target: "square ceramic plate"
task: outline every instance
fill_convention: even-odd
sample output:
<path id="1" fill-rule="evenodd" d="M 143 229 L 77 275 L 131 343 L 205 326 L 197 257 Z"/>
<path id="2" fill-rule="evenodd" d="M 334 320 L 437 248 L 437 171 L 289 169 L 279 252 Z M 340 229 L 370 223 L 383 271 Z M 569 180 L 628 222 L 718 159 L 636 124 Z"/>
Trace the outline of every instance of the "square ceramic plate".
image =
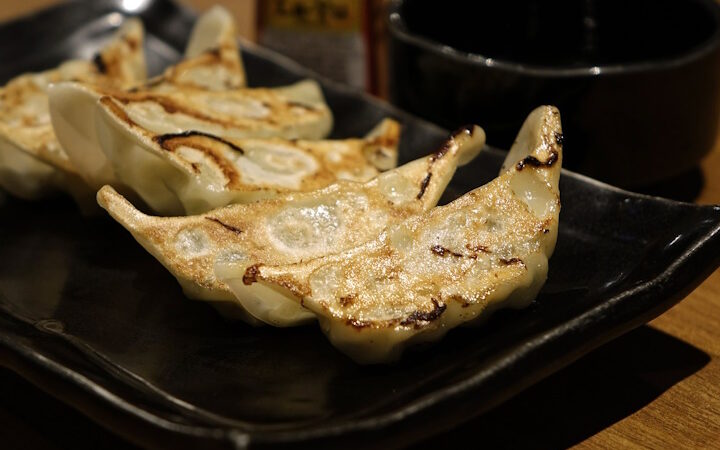
<path id="1" fill-rule="evenodd" d="M 689 205 L 625 192 L 566 171 L 561 182 L 563 208 L 557 248 L 551 260 L 548 282 L 535 302 L 527 310 L 499 312 L 484 327 L 456 329 L 436 345 L 407 354 L 397 365 L 360 367 L 332 348 L 316 326 L 293 329 L 256 328 L 223 321 L 209 306 L 185 299 L 174 279 L 119 226 L 107 218 L 83 219 L 67 198 L 31 204 L 4 196 L 0 203 L 0 362 L 127 438 L 142 445 L 181 448 L 244 448 L 303 444 L 321 447 L 403 446 L 437 433 L 487 410 L 601 344 L 659 315 L 687 294 L 720 264 L 720 208 Z M 119 23 L 112 2 L 73 2 L 0 27 L 0 82 L 18 73 L 52 66 L 69 56 L 89 56 Z M 336 116 L 335 137 L 361 135 L 386 114 L 401 119 L 405 126 L 401 149 L 403 162 L 427 153 L 445 138 L 447 132 L 340 86 L 324 82 L 327 99 Z M 139 2 L 148 33 L 147 51 L 154 73 L 178 58 L 195 17 L 167 1 Z M 245 47 L 244 57 L 251 85 L 279 85 L 307 76 L 309 72 L 265 50 Z M 503 153 L 491 149 L 459 172 L 448 190 L 448 200 L 492 179 L 502 162 Z"/>

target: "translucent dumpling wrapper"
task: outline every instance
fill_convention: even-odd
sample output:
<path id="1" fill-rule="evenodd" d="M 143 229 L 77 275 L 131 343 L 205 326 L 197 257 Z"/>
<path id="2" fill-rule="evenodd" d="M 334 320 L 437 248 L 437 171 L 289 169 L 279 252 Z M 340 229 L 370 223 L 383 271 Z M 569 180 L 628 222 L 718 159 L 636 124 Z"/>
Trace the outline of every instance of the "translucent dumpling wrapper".
<path id="1" fill-rule="evenodd" d="M 92 189 L 93 195 L 103 184 L 120 184 L 98 142 L 95 127 L 96 103 L 103 95 L 116 95 L 121 98 L 126 94 L 134 98 L 172 93 L 191 92 L 196 96 L 208 91 L 220 92 L 243 88 L 247 82 L 237 42 L 235 24 L 231 15 L 222 7 L 215 6 L 200 17 L 193 28 L 185 53 L 185 59 L 165 70 L 163 74 L 140 85 L 133 85 L 131 89 L 125 90 L 79 82 L 52 86 L 49 91 L 52 124 L 59 141 L 65 149 L 72 164 L 83 179 Z M 162 122 L 164 116 L 156 118 Z M 126 186 L 123 191 L 131 192 Z"/>
<path id="2" fill-rule="evenodd" d="M 133 190 L 154 211 L 160 215 L 174 215 L 197 214 L 233 203 L 246 203 L 275 196 L 284 192 L 306 192 L 324 187 L 340 179 L 359 181 L 366 181 L 378 175 L 380 168 L 390 168 L 396 165 L 400 126 L 395 120 L 385 119 L 363 139 L 329 140 L 290 140 L 278 138 L 252 139 L 224 138 L 196 131 L 156 135 L 149 132 L 124 116 L 108 98 L 108 108 L 99 112 L 96 119 L 99 140 L 119 181 Z"/>
<path id="3" fill-rule="evenodd" d="M 76 80 L 108 88 L 119 89 L 128 88 L 144 81 L 146 77 L 146 69 L 143 51 L 143 26 L 137 19 L 129 19 L 119 29 L 109 43 L 96 54 L 92 61 L 74 60 L 63 63 L 57 68 L 38 73 L 24 74 L 13 79 L 0 89 L 0 185 L 14 195 L 27 199 L 36 199 L 60 191 L 67 191 L 74 195 L 82 203 L 91 194 L 78 176 L 76 168 L 57 139 L 51 123 L 48 105 L 48 89 L 51 84 L 67 80 Z"/>
<path id="4" fill-rule="evenodd" d="M 285 264 L 336 253 L 374 238 L 387 226 L 427 210 L 436 204 L 459 164 L 463 164 L 475 157 L 484 145 L 485 137 L 482 128 L 475 127 L 459 131 L 436 153 L 388 171 L 365 183 L 341 181 L 314 192 L 284 194 L 275 198 L 248 204 L 236 204 L 200 215 L 185 217 L 153 217 L 141 213 L 108 185 L 98 192 L 98 202 L 178 279 L 188 297 L 215 302 L 221 312 L 253 322 L 259 320 L 280 326 L 296 325 L 313 318 L 313 314 L 292 300 L 248 305 L 251 315 L 244 310 L 225 284 L 216 277 L 213 266 L 217 260 L 224 273 L 244 273 L 247 267 L 256 264 Z"/>
<path id="5" fill-rule="evenodd" d="M 189 88 L 178 88 L 168 92 L 158 92 L 151 90 L 111 91 L 77 83 L 61 83 L 51 87 L 50 98 L 52 121 L 61 144 L 65 147 L 85 180 L 98 189 L 105 184 L 120 185 L 106 150 L 114 151 L 119 144 L 132 153 L 140 138 L 187 133 L 205 134 L 227 139 L 282 137 L 288 139 L 323 139 L 332 129 L 332 115 L 326 104 L 320 86 L 314 81 L 306 80 L 287 87 L 275 88 L 247 88 L 223 91 Z M 100 130 L 104 131 L 105 142 L 101 142 Z"/>
<path id="6" fill-rule="evenodd" d="M 407 345 L 437 340 L 452 328 L 481 321 L 491 312 L 501 307 L 526 307 L 536 296 L 547 278 L 548 262 L 556 244 L 560 208 L 559 185 L 562 156 L 562 139 L 560 117 L 556 107 L 544 106 L 533 111 L 525 122 L 500 174 L 495 180 L 464 195 L 452 202 L 389 227 L 373 240 L 340 253 L 288 265 L 254 264 L 241 273 L 218 271 L 220 278 L 227 283 L 242 304 L 261 303 L 280 299 L 296 302 L 314 313 L 332 344 L 359 363 L 379 363 L 397 359 Z"/>
<path id="7" fill-rule="evenodd" d="M 246 86 L 246 77 L 237 42 L 237 34 L 235 22 L 230 13 L 222 7 L 217 5 L 211 8 L 198 19 L 194 26 L 186 48 L 184 60 L 166 69 L 162 75 L 152 79 L 143 87 L 137 87 L 137 91 L 145 89 L 157 92 L 170 92 L 179 88 L 191 88 L 221 91 L 241 88 Z"/>

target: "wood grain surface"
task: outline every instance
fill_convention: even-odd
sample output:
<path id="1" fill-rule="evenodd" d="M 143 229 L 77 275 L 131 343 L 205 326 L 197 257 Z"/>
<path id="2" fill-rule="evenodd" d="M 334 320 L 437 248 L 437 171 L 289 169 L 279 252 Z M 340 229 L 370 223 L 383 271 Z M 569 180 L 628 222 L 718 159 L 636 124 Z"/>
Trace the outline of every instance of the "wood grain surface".
<path id="1" fill-rule="evenodd" d="M 709 278 L 679 304 L 651 322 L 649 326 L 676 338 L 707 354 L 709 360 L 706 365 L 669 388 L 655 400 L 640 410 L 608 427 L 580 444 L 578 448 L 657 448 L 720 449 L 720 270 L 716 270 Z M 720 134 L 713 151 L 701 164 L 704 181 L 704 186 L 696 201 L 701 204 L 720 204 Z M 657 353 L 662 357 L 663 348 L 646 349 Z"/>
<path id="2" fill-rule="evenodd" d="M 574 447 L 584 449 L 627 448 L 720 449 L 720 271 L 716 271 L 682 302 L 649 324 L 606 345 L 491 412 L 458 429 L 417 446 L 427 448 L 461 442 L 469 435 L 493 448 L 543 448 Z M 68 425 L 54 427 L 42 421 L 33 422 L 33 413 L 25 411 L 22 404 L 0 402 L 0 435 L 11 429 L 20 431 L 10 442 L 24 443 L 39 448 L 62 448 L 80 443 L 63 434 Z M 62 414 L 65 420 L 87 433 L 92 424 L 75 412 L 63 412 L 65 407 L 7 373 L 0 373 L 0 395 L 18 389 L 26 389 L 35 402 L 46 402 L 48 414 Z M 714 150 L 700 165 L 705 183 L 695 201 L 702 204 L 720 204 L 720 135 Z M 255 38 L 254 2 L 250 0 L 183 0 L 186 4 L 200 11 L 217 2 L 226 5 L 237 18 L 243 37 Z M 58 0 L 25 0 L 21 1 L 0 1 L 0 21 L 17 17 L 53 4 Z M 128 448 L 124 443 L 112 441 L 111 435 L 99 429 L 90 432 L 91 439 L 105 448 Z"/>

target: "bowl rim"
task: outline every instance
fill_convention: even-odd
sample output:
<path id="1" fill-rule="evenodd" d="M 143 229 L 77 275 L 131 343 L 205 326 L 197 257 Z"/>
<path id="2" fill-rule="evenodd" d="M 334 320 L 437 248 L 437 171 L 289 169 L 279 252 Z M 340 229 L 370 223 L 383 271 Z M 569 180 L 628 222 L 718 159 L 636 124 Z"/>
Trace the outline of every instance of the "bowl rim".
<path id="1" fill-rule="evenodd" d="M 408 0 L 390 0 L 386 9 L 386 23 L 391 36 L 408 44 L 416 46 L 430 52 L 461 63 L 472 66 L 484 67 L 488 69 L 526 74 L 533 76 L 555 77 L 559 78 L 583 76 L 588 77 L 594 77 L 600 75 L 623 74 L 666 70 L 683 66 L 707 56 L 720 48 L 720 3 L 715 0 L 690 0 L 704 8 L 713 19 L 715 26 L 713 32 L 707 39 L 694 46 L 688 51 L 678 56 L 637 62 L 603 65 L 588 65 L 577 67 L 554 67 L 521 63 L 508 60 L 487 57 L 477 53 L 466 52 L 432 39 L 410 32 L 400 12 L 403 5 Z"/>

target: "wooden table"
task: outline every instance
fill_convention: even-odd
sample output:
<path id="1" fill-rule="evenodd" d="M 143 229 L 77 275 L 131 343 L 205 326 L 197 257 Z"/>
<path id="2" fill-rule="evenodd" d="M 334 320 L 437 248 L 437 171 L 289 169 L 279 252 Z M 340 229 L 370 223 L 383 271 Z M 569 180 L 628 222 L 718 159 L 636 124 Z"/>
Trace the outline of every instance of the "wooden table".
<path id="1" fill-rule="evenodd" d="M 716 271 L 681 302 L 649 324 L 616 339 L 486 414 L 451 432 L 422 444 L 419 448 L 457 448 L 469 437 L 494 449 L 541 448 L 621 449 L 720 449 L 720 269 Z M 696 202 L 702 204 L 720 204 L 720 126 L 714 150 L 702 161 L 701 168 L 705 181 Z"/>
<path id="2" fill-rule="evenodd" d="M 418 446 L 423 448 L 459 444 L 468 436 L 490 448 L 513 448 L 536 447 L 544 448 L 573 447 L 585 449 L 608 448 L 720 448 L 720 271 L 716 271 L 682 302 L 646 326 L 619 338 L 523 393 L 491 412 L 458 429 Z M 128 444 L 117 439 L 77 413 L 7 372 L 0 372 L 0 435 L 10 435 L 25 447 L 53 449 L 102 442 L 104 448 L 129 448 Z M 720 204 L 720 134 L 715 149 L 701 164 L 705 184 L 696 202 L 703 204 Z M 243 26 L 245 37 L 254 37 L 253 2 L 246 0 L 185 0 L 187 4 L 202 9 L 213 3 L 227 4 Z M 0 1 L 0 20 L 6 20 L 55 3 L 58 0 L 24 0 L 23 2 Z M 42 411 L 28 405 L 2 401 L 4 393 L 21 390 L 31 405 L 43 404 Z"/>
<path id="3" fill-rule="evenodd" d="M 690 346 L 687 351 L 700 351 L 707 355 L 707 363 L 678 381 L 645 407 L 622 419 L 581 443 L 580 448 L 625 448 L 629 447 L 644 448 L 720 448 L 720 270 L 716 270 L 706 281 L 680 303 L 650 323 L 651 328 L 665 333 Z M 720 204 L 720 132 L 714 150 L 701 164 L 705 184 L 696 202 L 702 204 Z M 645 349 L 649 351 L 656 351 L 659 363 L 667 357 L 660 349 Z M 668 370 L 673 370 L 672 366 L 668 364 Z"/>

